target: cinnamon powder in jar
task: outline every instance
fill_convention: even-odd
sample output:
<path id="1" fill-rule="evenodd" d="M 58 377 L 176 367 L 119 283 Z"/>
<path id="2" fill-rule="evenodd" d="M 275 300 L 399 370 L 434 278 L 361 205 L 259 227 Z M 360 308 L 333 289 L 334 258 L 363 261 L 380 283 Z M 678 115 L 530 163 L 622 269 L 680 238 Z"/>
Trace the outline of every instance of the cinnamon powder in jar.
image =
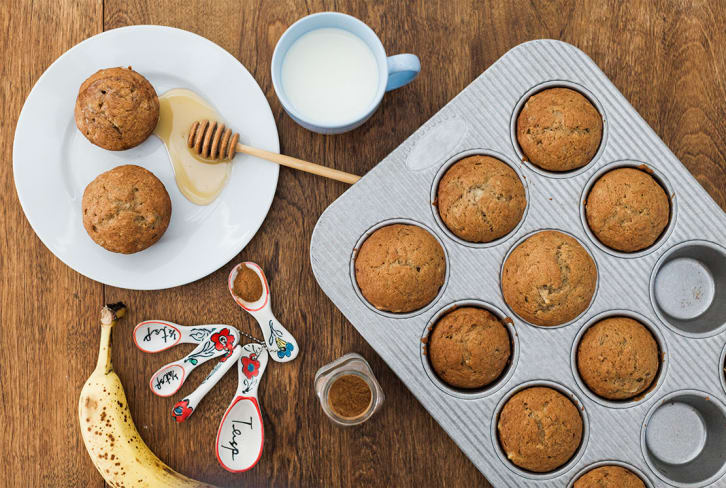
<path id="1" fill-rule="evenodd" d="M 327 397 L 328 405 L 333 412 L 340 417 L 348 419 L 352 419 L 360 417 L 366 413 L 370 407 L 372 402 L 372 395 L 371 390 L 367 382 L 362 378 L 354 374 L 346 374 L 336 379 L 329 388 Z"/>
<path id="2" fill-rule="evenodd" d="M 261 279 L 254 270 L 245 265 L 242 265 L 234 281 L 233 288 L 234 294 L 246 302 L 256 302 L 262 295 L 262 286 Z"/>

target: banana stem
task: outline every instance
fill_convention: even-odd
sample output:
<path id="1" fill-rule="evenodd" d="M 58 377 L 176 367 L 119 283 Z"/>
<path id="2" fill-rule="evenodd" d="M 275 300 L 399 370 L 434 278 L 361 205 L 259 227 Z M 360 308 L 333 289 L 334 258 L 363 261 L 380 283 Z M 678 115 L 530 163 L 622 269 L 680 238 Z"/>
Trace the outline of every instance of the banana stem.
<path id="1" fill-rule="evenodd" d="M 113 369 L 111 357 L 111 337 L 112 329 L 119 319 L 125 315 L 126 307 L 123 303 L 119 302 L 114 304 L 109 304 L 103 307 L 101 311 L 101 335 L 99 353 L 96 368 L 96 370 L 101 370 L 104 374 L 108 374 Z"/>

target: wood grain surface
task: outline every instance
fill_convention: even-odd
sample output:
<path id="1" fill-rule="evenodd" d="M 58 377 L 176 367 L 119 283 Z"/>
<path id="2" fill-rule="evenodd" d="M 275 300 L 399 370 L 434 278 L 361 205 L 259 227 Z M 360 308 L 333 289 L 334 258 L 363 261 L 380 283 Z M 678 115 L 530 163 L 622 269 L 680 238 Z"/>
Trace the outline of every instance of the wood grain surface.
<path id="1" fill-rule="evenodd" d="M 137 292 L 103 286 L 68 269 L 43 246 L 26 221 L 15 193 L 12 171 L 12 145 L 16 121 L 27 94 L 44 70 L 64 51 L 95 33 L 132 24 L 164 24 L 189 30 L 211 39 L 237 57 L 257 79 L 273 108 L 283 153 L 359 174 L 365 173 L 506 51 L 525 40 L 554 37 L 572 43 L 590 55 L 723 209 L 726 205 L 726 14 L 725 2 L 676 0 L 510 1 L 311 1 L 67 0 L 7 0 L 0 3 L 0 150 L 3 158 L 0 167 L 0 360 L 0 448 L 3 453 L 2 486 L 102 487 L 104 483 L 87 456 L 78 429 L 76 410 L 79 390 L 95 364 L 99 336 L 98 311 L 103 302 L 122 300 L 130 306 L 130 314 L 115 330 L 113 360 L 126 389 L 133 416 L 144 439 L 165 462 L 189 476 L 225 486 L 490 486 L 315 284 L 309 262 L 309 237 L 320 213 L 346 189 L 346 185 L 282 168 L 276 197 L 265 223 L 247 248 L 222 269 L 195 283 L 165 291 Z M 216 463 L 213 448 L 218 422 L 236 387 L 235 374 L 229 375 L 209 394 L 192 420 L 177 426 L 170 417 L 171 405 L 199 383 L 190 380 L 174 398 L 154 397 L 146 383 L 160 364 L 182 357 L 180 349 L 151 356 L 134 348 L 130 331 L 142 319 L 162 318 L 185 324 L 224 322 L 257 335 L 256 325 L 230 299 L 224 283 L 232 264 L 244 260 L 260 262 L 269 277 L 277 315 L 297 337 L 302 351 L 296 362 L 269 368 L 260 395 L 266 422 L 266 446 L 257 468 L 240 476 L 227 473 Z M 389 54 L 414 51 L 424 67 L 415 83 L 387 95 L 377 113 L 364 127 L 342 136 L 322 136 L 301 129 L 284 113 L 272 89 L 269 65 L 275 43 L 286 28 L 303 15 L 325 10 L 345 11 L 367 22 L 380 36 Z M 346 430 L 335 427 L 324 417 L 313 390 L 313 375 L 320 366 L 352 350 L 368 358 L 386 394 L 385 406 L 370 423 Z"/>

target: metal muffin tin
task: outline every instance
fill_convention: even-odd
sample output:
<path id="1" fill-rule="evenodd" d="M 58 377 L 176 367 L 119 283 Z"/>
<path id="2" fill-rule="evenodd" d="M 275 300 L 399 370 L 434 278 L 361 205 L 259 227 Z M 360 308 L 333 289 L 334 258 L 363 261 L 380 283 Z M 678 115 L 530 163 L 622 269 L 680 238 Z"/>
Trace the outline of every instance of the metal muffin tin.
<path id="1" fill-rule="evenodd" d="M 618 464 L 634 468 L 648 486 L 726 486 L 726 382 L 723 376 L 726 344 L 726 216 L 588 56 L 570 44 L 539 39 L 510 50 L 328 208 L 317 222 L 311 241 L 311 266 L 322 289 L 494 486 L 569 487 L 579 475 L 602 464 Z M 499 274 L 505 257 L 524 236 L 543 229 L 559 229 L 577 238 L 592 255 L 598 267 L 598 287 L 589 309 L 567 325 L 547 328 L 530 325 L 515 315 L 503 300 Z M 435 301 L 415 313 L 399 314 L 382 313 L 367 303 L 356 286 L 353 264 L 356 249 L 373 229 L 398 220 L 422 226 L 437 238 L 446 251 L 447 267 L 446 281 Z M 453 237 L 441 223 L 431 202 L 443 167 L 470 153 L 492 154 L 512 166 L 526 185 L 528 205 L 522 222 L 513 232 L 489 245 L 474 245 Z M 573 172 L 553 174 L 524 162 L 513 132 L 519 109 L 531 94 L 550 86 L 566 86 L 580 91 L 594 103 L 604 121 L 603 139 L 597 155 L 587 166 Z M 436 378 L 427 363 L 423 340 L 441 312 L 462 301 L 489 309 L 494 315 L 509 317 L 514 355 L 502 378 L 487 389 L 471 392 L 452 389 Z M 501 450 L 496 433 L 497 415 L 507 398 L 523 387 L 540 384 L 565 392 L 582 410 L 585 429 L 581 446 L 568 463 L 551 473 L 532 473 L 512 465 Z M 600 244 L 587 227 L 581 206 L 591 184 L 607 167 L 646 165 L 671 196 L 671 223 L 652 247 L 634 254 L 619 253 Z M 663 356 L 656 384 L 641 397 L 629 402 L 608 402 L 588 390 L 576 371 L 575 351 L 583 330 L 598 318 L 613 315 L 635 316 L 653 331 Z"/>

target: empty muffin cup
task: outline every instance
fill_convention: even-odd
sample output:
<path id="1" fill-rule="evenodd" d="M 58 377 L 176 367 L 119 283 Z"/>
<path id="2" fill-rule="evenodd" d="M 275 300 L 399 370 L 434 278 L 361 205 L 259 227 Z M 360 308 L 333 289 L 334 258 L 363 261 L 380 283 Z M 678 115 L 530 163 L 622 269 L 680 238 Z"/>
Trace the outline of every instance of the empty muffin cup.
<path id="1" fill-rule="evenodd" d="M 678 487 L 698 487 L 711 486 L 726 473 L 726 406 L 712 395 L 696 390 L 682 390 L 671 393 L 655 404 L 646 416 L 641 433 L 641 445 L 645 459 L 651 469 L 663 480 Z"/>
<path id="2" fill-rule="evenodd" d="M 650 283 L 650 295 L 653 307 L 660 320 L 673 330 L 682 335 L 695 338 L 715 335 L 726 327 L 726 248 L 708 241 L 688 241 L 679 244 L 666 251 L 656 264 L 652 273 Z"/>
<path id="3" fill-rule="evenodd" d="M 422 333 L 420 351 L 422 364 L 429 379 L 440 389 L 450 395 L 458 398 L 471 399 L 484 397 L 492 394 L 500 389 L 511 377 L 515 369 L 519 354 L 519 343 L 512 319 L 508 317 L 498 308 L 488 303 L 478 300 L 469 299 L 457 301 L 448 305 L 437 312 L 427 324 Z M 495 379 L 480 388 L 462 388 L 454 386 L 448 383 L 437 374 L 433 366 L 429 352 L 432 333 L 441 319 L 448 314 L 463 307 L 471 307 L 484 310 L 492 314 L 502 323 L 508 334 L 510 350 L 508 359 L 503 369 Z"/>

